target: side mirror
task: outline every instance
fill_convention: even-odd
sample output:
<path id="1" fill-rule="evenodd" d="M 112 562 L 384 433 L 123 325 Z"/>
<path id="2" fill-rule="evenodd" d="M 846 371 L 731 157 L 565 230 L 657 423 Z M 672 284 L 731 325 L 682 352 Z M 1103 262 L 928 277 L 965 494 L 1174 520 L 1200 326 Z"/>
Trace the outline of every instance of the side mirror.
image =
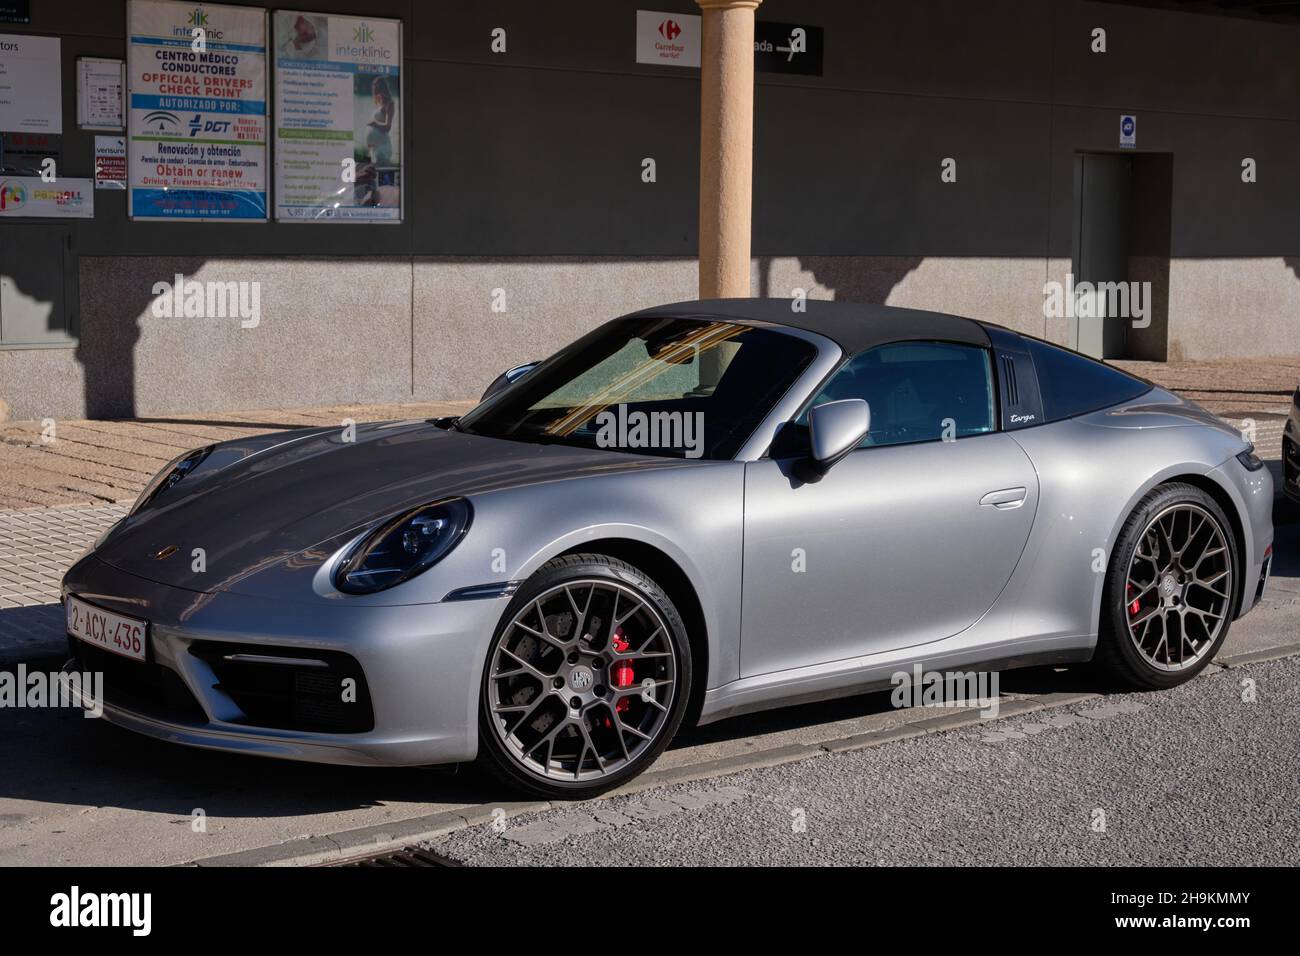
<path id="1" fill-rule="evenodd" d="M 541 361 L 533 361 L 510 369 L 498 376 L 487 388 L 481 396 L 480 402 L 484 401 L 495 394 L 501 391 L 521 378 L 538 365 Z"/>
<path id="2" fill-rule="evenodd" d="M 812 459 L 818 468 L 824 472 L 855 448 L 868 434 L 870 423 L 870 410 L 867 402 L 862 399 L 847 399 L 827 403 L 813 407 L 808 413 L 808 421 Z"/>

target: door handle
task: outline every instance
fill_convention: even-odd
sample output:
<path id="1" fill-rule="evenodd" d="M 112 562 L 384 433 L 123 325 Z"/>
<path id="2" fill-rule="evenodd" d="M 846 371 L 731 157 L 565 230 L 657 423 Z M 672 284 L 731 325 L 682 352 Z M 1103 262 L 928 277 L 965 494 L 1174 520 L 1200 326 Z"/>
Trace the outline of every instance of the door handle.
<path id="1" fill-rule="evenodd" d="M 1011 510 L 1019 507 L 1025 503 L 1027 492 L 1026 487 L 1015 487 L 989 492 L 980 499 L 980 506 L 991 506 L 999 510 Z"/>

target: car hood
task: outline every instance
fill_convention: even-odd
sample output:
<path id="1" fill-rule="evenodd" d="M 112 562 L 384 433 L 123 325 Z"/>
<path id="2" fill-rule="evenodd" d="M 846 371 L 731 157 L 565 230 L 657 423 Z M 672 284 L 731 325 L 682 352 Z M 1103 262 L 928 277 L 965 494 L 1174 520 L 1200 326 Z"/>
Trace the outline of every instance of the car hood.
<path id="1" fill-rule="evenodd" d="M 216 445 L 191 473 L 152 502 L 118 524 L 94 553 L 97 558 L 126 572 L 158 582 L 200 591 L 223 590 L 248 576 L 311 549 L 333 551 L 376 521 L 445 497 L 479 495 L 506 488 L 637 469 L 681 466 L 681 461 L 559 445 L 540 445 L 463 434 L 420 421 L 357 425 L 354 439 L 340 428 L 283 433 Z M 196 574 L 194 549 L 202 548 L 205 571 Z"/>

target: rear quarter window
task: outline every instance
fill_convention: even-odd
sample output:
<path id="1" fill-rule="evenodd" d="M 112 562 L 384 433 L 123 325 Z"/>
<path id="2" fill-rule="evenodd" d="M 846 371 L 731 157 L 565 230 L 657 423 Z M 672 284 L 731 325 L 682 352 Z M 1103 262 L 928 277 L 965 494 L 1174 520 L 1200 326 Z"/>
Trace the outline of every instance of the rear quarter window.
<path id="1" fill-rule="evenodd" d="M 1077 353 L 1025 337 L 1025 342 L 1032 357 L 1041 392 L 1045 420 L 1051 422 L 1073 417 L 1129 401 L 1152 390 L 1151 384 L 1112 367 Z"/>

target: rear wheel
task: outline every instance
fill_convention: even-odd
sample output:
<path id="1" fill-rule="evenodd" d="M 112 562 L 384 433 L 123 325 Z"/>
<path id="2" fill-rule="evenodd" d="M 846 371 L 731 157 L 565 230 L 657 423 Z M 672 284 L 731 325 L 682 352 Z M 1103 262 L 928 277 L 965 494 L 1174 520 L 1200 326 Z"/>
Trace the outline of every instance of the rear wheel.
<path id="1" fill-rule="evenodd" d="M 1157 487 L 1141 501 L 1120 532 L 1104 589 L 1097 659 L 1111 675 L 1127 685 L 1142 688 L 1168 688 L 1184 682 L 1204 669 L 1225 640 L 1235 609 L 1238 557 L 1230 525 L 1220 506 L 1203 490 L 1182 482 Z"/>
<path id="2" fill-rule="evenodd" d="M 492 643 L 485 668 L 480 711 L 480 748 L 487 767 L 513 786 L 549 798 L 582 798 L 613 788 L 637 775 L 660 754 L 678 728 L 688 701 L 692 677 L 690 648 L 682 621 L 670 599 L 652 579 L 631 565 L 600 555 L 570 555 L 550 562 L 523 586 L 507 610 Z"/>

